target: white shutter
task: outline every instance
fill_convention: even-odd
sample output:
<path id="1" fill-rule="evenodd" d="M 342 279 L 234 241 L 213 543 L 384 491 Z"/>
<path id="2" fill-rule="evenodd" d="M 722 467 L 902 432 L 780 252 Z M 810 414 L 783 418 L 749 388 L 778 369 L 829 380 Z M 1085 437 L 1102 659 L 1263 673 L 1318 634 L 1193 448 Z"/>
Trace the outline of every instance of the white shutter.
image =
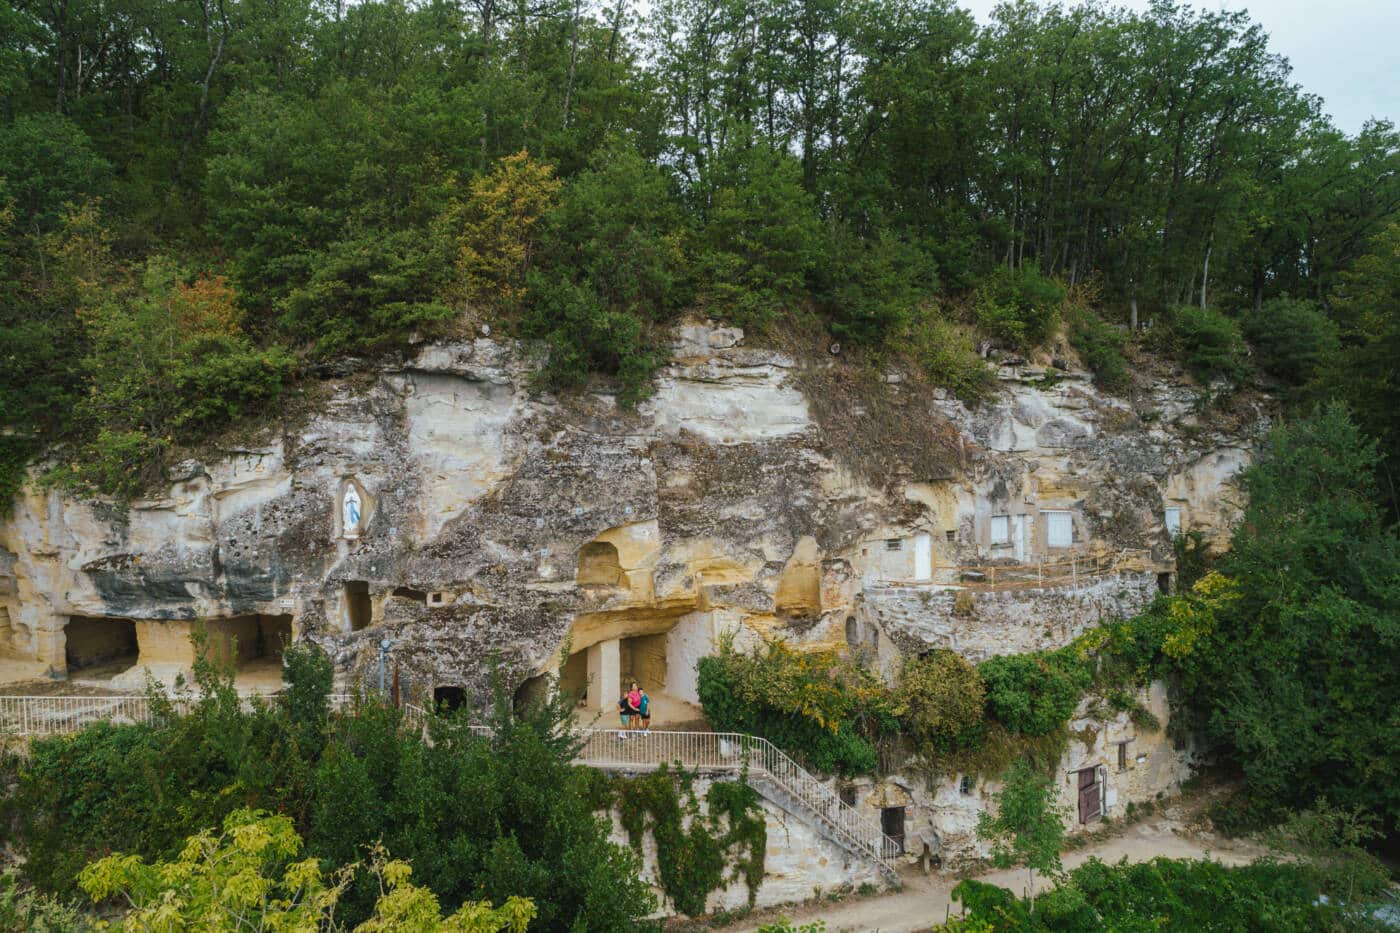
<path id="1" fill-rule="evenodd" d="M 1181 509 L 1176 507 L 1165 508 L 1165 524 L 1168 535 L 1174 538 L 1181 534 Z"/>
<path id="2" fill-rule="evenodd" d="M 1044 512 L 1047 522 L 1047 546 L 1053 548 L 1067 548 L 1073 545 L 1073 530 L 1071 512 Z"/>

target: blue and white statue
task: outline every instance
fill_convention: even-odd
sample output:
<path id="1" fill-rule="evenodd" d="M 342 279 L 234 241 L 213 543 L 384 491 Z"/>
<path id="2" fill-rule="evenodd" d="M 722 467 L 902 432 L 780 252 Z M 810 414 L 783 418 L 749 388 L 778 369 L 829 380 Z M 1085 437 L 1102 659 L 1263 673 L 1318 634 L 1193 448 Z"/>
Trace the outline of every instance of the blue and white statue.
<path id="1" fill-rule="evenodd" d="M 342 512 L 343 524 L 343 534 L 348 537 L 357 536 L 360 530 L 361 512 L 361 500 L 353 484 L 348 486 L 343 498 Z"/>

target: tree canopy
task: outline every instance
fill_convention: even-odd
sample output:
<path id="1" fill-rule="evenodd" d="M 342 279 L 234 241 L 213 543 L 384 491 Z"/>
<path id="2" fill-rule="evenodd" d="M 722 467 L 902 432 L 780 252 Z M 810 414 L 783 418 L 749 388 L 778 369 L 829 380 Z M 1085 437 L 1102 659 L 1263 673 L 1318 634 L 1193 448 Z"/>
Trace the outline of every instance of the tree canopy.
<path id="1" fill-rule="evenodd" d="M 1088 287 L 1108 322 L 1154 318 L 1186 332 L 1189 368 L 1204 380 L 1237 374 L 1244 336 L 1259 340 L 1264 370 L 1301 397 L 1341 385 L 1373 430 L 1393 412 L 1333 362 L 1338 347 L 1385 357 L 1396 317 L 1385 277 L 1400 200 L 1400 134 L 1379 120 L 1352 136 L 1339 132 L 1245 13 L 1203 11 L 1161 0 L 1142 11 L 1021 1 L 999 5 L 983 25 L 947 0 L 660 0 L 643 11 L 625 0 L 546 0 L 531 4 L 445 0 L 128 2 L 0 0 L 0 418 L 4 492 L 29 455 L 58 445 L 63 478 L 82 488 L 129 495 L 133 478 L 157 476 L 165 451 L 201 440 L 334 356 L 365 359 L 468 322 L 546 341 L 552 385 L 578 385 L 600 374 L 619 381 L 624 402 L 640 398 L 664 353 L 664 327 L 689 309 L 754 329 L 816 325 L 855 345 L 907 354 L 928 376 L 971 400 L 985 391 L 969 332 L 1024 352 L 1049 339 L 1063 322 L 1104 386 L 1125 382 L 1114 334 L 1056 304 Z M 180 335 L 127 374 L 111 360 L 171 294 L 214 285 L 236 315 L 219 335 Z M 131 402 L 132 385 L 154 374 L 171 387 L 157 406 Z"/>

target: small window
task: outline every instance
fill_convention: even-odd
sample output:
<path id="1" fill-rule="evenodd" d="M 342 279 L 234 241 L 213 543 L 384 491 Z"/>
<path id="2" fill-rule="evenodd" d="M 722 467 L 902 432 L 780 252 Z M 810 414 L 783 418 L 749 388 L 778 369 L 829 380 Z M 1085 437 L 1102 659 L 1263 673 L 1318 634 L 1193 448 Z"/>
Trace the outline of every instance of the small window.
<path id="1" fill-rule="evenodd" d="M 853 807 L 856 805 L 857 794 L 856 787 L 850 784 L 839 787 L 839 796 L 841 800 L 846 806 Z"/>
<path id="2" fill-rule="evenodd" d="M 951 529 L 946 531 L 946 541 L 949 543 L 956 543 L 956 531 Z"/>
<path id="3" fill-rule="evenodd" d="M 970 775 L 962 775 L 959 784 L 959 793 L 968 797 L 972 794 L 973 788 L 972 780 Z"/>
<path id="4" fill-rule="evenodd" d="M 854 646 L 859 644 L 859 627 L 855 616 L 850 616 L 845 622 L 845 633 L 847 644 Z"/>
<path id="5" fill-rule="evenodd" d="M 895 539 L 886 539 L 884 543 L 886 551 L 901 551 L 903 548 L 903 539 L 893 538 Z"/>
<path id="6" fill-rule="evenodd" d="M 1182 532 L 1181 514 L 1182 510 L 1178 507 L 1166 508 L 1164 514 L 1166 531 L 1173 538 L 1179 536 Z"/>
<path id="7" fill-rule="evenodd" d="M 993 546 L 1002 546 L 1010 543 L 1009 516 L 1000 515 L 991 517 L 990 532 L 990 541 Z"/>
<path id="8" fill-rule="evenodd" d="M 1046 518 L 1047 540 L 1047 546 L 1053 548 L 1067 548 L 1073 545 L 1073 526 L 1071 513 L 1067 511 L 1050 511 L 1042 513 Z"/>
<path id="9" fill-rule="evenodd" d="M 1171 595 L 1173 584 L 1173 574 L 1169 572 L 1162 572 L 1157 575 L 1157 584 L 1159 592 L 1164 595 Z"/>
<path id="10" fill-rule="evenodd" d="M 1126 771 L 1128 767 L 1128 758 L 1127 751 L 1129 742 L 1121 742 L 1117 744 L 1117 767 L 1118 771 Z"/>
<path id="11" fill-rule="evenodd" d="M 428 603 L 432 605 L 442 605 L 444 601 L 444 594 L 440 592 L 436 592 L 429 594 Z"/>

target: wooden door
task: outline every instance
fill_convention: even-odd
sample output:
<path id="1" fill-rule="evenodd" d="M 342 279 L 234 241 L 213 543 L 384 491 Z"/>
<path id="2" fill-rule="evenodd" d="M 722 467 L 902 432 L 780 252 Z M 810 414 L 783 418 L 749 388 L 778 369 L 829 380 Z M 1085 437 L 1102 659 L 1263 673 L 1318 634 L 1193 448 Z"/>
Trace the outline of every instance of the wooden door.
<path id="1" fill-rule="evenodd" d="M 1102 785 L 1099 779 L 1099 769 L 1096 767 L 1079 770 L 1078 791 L 1078 798 L 1079 820 L 1081 824 L 1086 824 L 1100 817 L 1102 813 Z"/>

